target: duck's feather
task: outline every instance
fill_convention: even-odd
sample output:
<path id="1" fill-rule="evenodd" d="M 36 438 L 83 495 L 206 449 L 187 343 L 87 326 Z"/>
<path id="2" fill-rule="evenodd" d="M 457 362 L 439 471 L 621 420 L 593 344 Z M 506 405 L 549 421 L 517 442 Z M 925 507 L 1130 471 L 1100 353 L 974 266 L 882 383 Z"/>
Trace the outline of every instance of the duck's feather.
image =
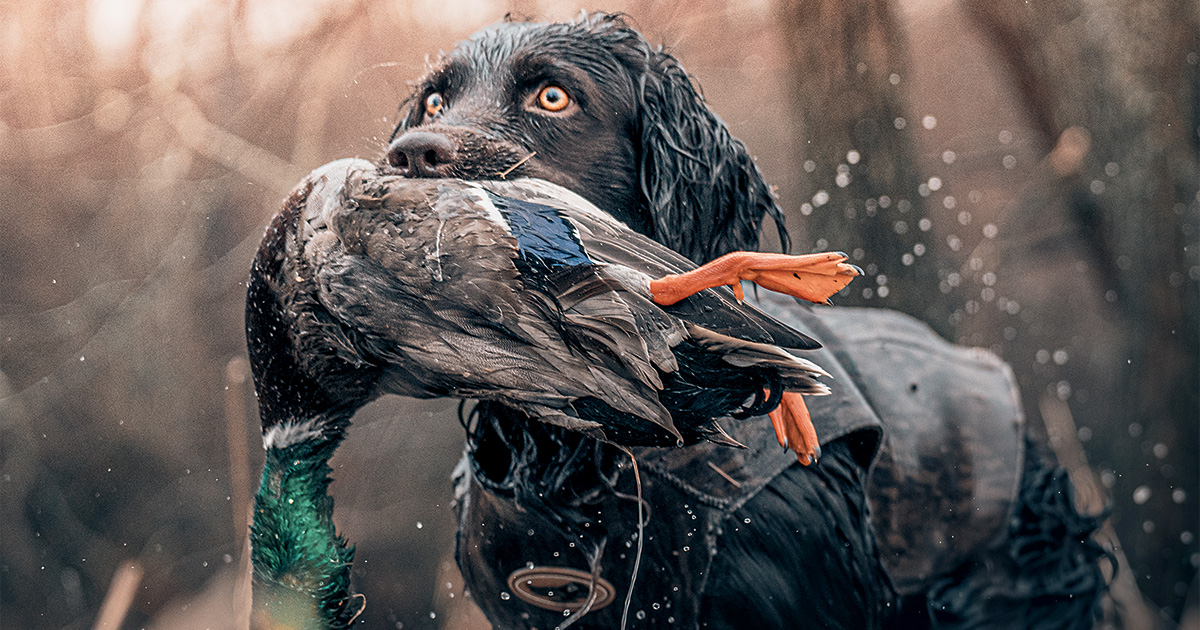
<path id="1" fill-rule="evenodd" d="M 510 181 L 483 181 L 474 183 L 502 197 L 520 200 L 556 209 L 575 231 L 589 258 L 594 261 L 634 269 L 653 277 L 675 274 L 695 268 L 695 264 L 676 252 L 634 231 L 572 192 L 544 181 L 532 179 L 518 179 Z M 669 314 L 731 337 L 790 348 L 806 350 L 821 347 L 816 341 L 789 327 L 749 304 L 739 303 L 729 289 L 723 287 L 703 291 L 682 302 L 665 309 Z M 512 225 L 515 235 L 520 226 Z"/>

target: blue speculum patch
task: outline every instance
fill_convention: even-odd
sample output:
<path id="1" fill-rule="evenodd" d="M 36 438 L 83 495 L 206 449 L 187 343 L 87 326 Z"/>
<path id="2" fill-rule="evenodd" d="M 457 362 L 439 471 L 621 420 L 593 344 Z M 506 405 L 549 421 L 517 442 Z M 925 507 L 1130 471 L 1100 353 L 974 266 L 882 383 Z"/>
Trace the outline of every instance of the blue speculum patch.
<path id="1" fill-rule="evenodd" d="M 544 272 L 563 267 L 575 267 L 595 264 L 588 255 L 578 235 L 577 228 L 557 209 L 546 205 L 499 196 L 488 191 L 489 198 L 508 222 L 510 233 L 517 240 L 520 258 L 519 262 Z"/>

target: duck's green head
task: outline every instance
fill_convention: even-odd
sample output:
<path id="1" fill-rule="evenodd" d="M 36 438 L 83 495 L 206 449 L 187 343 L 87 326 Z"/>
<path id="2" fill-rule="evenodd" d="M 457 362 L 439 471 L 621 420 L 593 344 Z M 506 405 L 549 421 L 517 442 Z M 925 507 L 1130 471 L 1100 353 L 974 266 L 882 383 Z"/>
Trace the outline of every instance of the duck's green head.
<path id="1" fill-rule="evenodd" d="M 330 469 L 327 462 L 340 440 L 340 426 L 336 436 L 325 433 L 316 422 L 295 424 L 287 423 L 273 427 L 265 433 L 266 459 L 261 485 L 257 495 L 251 535 L 254 582 L 252 630 L 327 630 L 347 628 L 364 607 L 363 599 L 350 593 L 350 572 L 355 550 L 338 534 L 332 521 L 333 500 L 327 493 Z"/>

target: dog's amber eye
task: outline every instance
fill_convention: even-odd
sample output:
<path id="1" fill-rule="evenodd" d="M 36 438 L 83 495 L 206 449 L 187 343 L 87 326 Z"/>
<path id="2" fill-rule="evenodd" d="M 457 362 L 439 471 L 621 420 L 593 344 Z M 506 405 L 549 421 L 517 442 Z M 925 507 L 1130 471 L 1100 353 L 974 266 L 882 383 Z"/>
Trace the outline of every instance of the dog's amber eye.
<path id="1" fill-rule="evenodd" d="M 444 100 L 440 93 L 435 92 L 428 95 L 424 101 L 426 115 L 430 117 L 434 117 L 442 111 L 444 104 Z"/>
<path id="2" fill-rule="evenodd" d="M 555 85 L 549 85 L 542 88 L 537 95 L 537 100 L 540 107 L 551 112 L 559 112 L 566 108 L 570 103 L 570 99 L 565 90 Z"/>

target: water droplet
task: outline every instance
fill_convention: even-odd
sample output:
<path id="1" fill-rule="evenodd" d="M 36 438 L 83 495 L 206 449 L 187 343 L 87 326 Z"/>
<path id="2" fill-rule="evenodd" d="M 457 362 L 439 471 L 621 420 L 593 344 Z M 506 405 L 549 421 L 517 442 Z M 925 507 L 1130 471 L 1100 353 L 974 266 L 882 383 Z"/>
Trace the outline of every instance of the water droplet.
<path id="1" fill-rule="evenodd" d="M 1105 183 L 1101 180 L 1094 180 L 1089 184 L 1089 189 L 1093 194 L 1098 195 L 1102 194 L 1105 191 L 1106 187 Z"/>
<path id="2" fill-rule="evenodd" d="M 1016 157 L 1010 154 L 1003 156 L 1002 161 L 1002 165 L 1004 169 L 1011 170 L 1016 167 L 1017 163 Z"/>
<path id="3" fill-rule="evenodd" d="M 898 130 L 903 130 L 906 126 L 906 120 L 902 117 L 897 117 L 894 121 L 894 127 Z"/>
<path id="4" fill-rule="evenodd" d="M 1189 544 L 1194 540 L 1194 535 L 1189 531 L 1183 531 L 1180 535 L 1180 539 L 1183 544 Z"/>
<path id="5" fill-rule="evenodd" d="M 1066 401 L 1070 397 L 1072 389 L 1070 383 L 1064 380 L 1057 383 L 1055 387 L 1057 397 L 1061 400 Z"/>
<path id="6" fill-rule="evenodd" d="M 908 224 L 904 221 L 898 221 L 894 224 L 893 228 L 896 234 L 903 234 L 907 233 L 908 229 Z"/>
<path id="7" fill-rule="evenodd" d="M 913 253 L 917 256 L 922 256 L 926 252 L 926 248 L 924 244 L 920 243 L 916 243 L 913 247 Z"/>
<path id="8" fill-rule="evenodd" d="M 744 524 L 749 524 L 751 523 L 751 519 L 748 517 L 747 517 L 743 519 Z"/>
<path id="9" fill-rule="evenodd" d="M 1085 442 L 1089 441 L 1093 437 L 1093 433 L 1091 429 L 1087 427 L 1080 427 L 1077 432 L 1078 437 L 1081 442 Z"/>
<path id="10" fill-rule="evenodd" d="M 417 522 L 416 523 L 416 528 L 418 529 L 422 529 L 423 527 L 423 523 L 419 521 Z"/>
<path id="11" fill-rule="evenodd" d="M 1141 424 L 1135 422 L 1130 424 L 1127 429 L 1130 436 L 1134 438 L 1140 437 L 1143 432 L 1143 428 Z"/>
<path id="12" fill-rule="evenodd" d="M 987 223 L 983 228 L 982 232 L 984 237 L 988 239 L 994 239 L 998 232 L 998 229 L 996 225 L 991 223 Z"/>
<path id="13" fill-rule="evenodd" d="M 956 159 L 956 153 L 951 150 L 947 150 L 943 152 L 942 157 L 943 162 L 948 165 L 954 163 Z"/>
<path id="14" fill-rule="evenodd" d="M 808 216 L 812 214 L 813 208 L 812 204 L 807 202 L 803 202 L 800 208 L 801 215 Z"/>
<path id="15" fill-rule="evenodd" d="M 943 184 L 942 180 L 938 177 L 934 176 L 929 178 L 927 182 L 928 188 L 932 191 L 937 191 L 941 189 Z"/>
<path id="16" fill-rule="evenodd" d="M 877 293 L 880 298 L 886 298 L 890 294 L 890 290 L 888 286 L 883 286 L 878 288 Z"/>
<path id="17" fill-rule="evenodd" d="M 915 259 L 913 255 L 909 253 L 906 253 L 901 256 L 901 261 L 903 265 L 907 266 L 911 266 L 915 261 Z"/>
<path id="18" fill-rule="evenodd" d="M 1173 502 L 1177 504 L 1181 504 L 1187 499 L 1187 494 L 1185 490 L 1177 488 L 1172 491 L 1171 497 Z"/>
<path id="19" fill-rule="evenodd" d="M 840 188 L 844 188 L 848 186 L 851 181 L 851 176 L 847 173 L 838 173 L 835 178 L 835 184 Z"/>
<path id="20" fill-rule="evenodd" d="M 896 73 L 889 74 L 889 83 L 892 85 L 897 85 L 900 83 L 901 79 L 900 75 Z M 1192 65 L 1196 65 L 1194 61 L 1191 60 L 1195 57 L 1195 53 L 1190 53 L 1188 57 L 1189 61 Z"/>
<path id="21" fill-rule="evenodd" d="M 635 618 L 639 620 L 643 620 L 646 618 L 646 614 L 644 610 L 638 610 L 635 614 Z"/>
<path id="22" fill-rule="evenodd" d="M 1144 505 L 1150 498 L 1152 494 L 1152 491 L 1150 487 L 1146 485 L 1141 485 L 1135 489 L 1132 495 L 1132 498 L 1135 504 L 1140 505 Z"/>
<path id="23" fill-rule="evenodd" d="M 846 160 L 850 165 L 855 165 L 861 160 L 861 156 L 857 150 L 851 150 L 847 153 Z"/>
<path id="24" fill-rule="evenodd" d="M 937 124 L 937 118 L 931 115 L 927 115 L 923 117 L 922 122 L 923 127 L 928 130 L 931 130 L 935 128 Z"/>
<path id="25" fill-rule="evenodd" d="M 829 195 L 824 189 L 816 191 L 818 192 L 812 197 L 812 202 L 815 207 L 819 207 L 823 205 L 829 201 Z"/>
<path id="26" fill-rule="evenodd" d="M 943 200 L 943 204 L 944 208 L 950 210 L 955 208 L 957 203 L 956 198 L 952 196 L 946 196 Z"/>
<path id="27" fill-rule="evenodd" d="M 805 172 L 812 173 L 816 168 L 816 163 L 811 160 L 806 160 L 803 165 Z"/>
<path id="28" fill-rule="evenodd" d="M 1013 141 L 1014 137 L 1012 132 L 1007 130 L 1003 130 L 999 132 L 998 137 L 999 142 L 1006 145 L 1009 144 Z"/>
<path id="29" fill-rule="evenodd" d="M 880 208 L 886 209 L 890 207 L 892 201 L 890 197 L 885 195 L 879 197 L 878 202 Z"/>
<path id="30" fill-rule="evenodd" d="M 927 218 L 923 218 L 918 221 L 918 226 L 921 231 L 926 232 L 930 230 L 932 226 L 932 221 Z"/>
<path id="31" fill-rule="evenodd" d="M 1112 177 L 1116 177 L 1120 172 L 1120 167 L 1118 163 L 1114 162 L 1110 162 L 1105 165 L 1104 171 L 1107 176 Z"/>
<path id="32" fill-rule="evenodd" d="M 1156 527 L 1154 522 L 1151 520 L 1145 520 L 1142 525 L 1143 531 L 1148 534 L 1153 533 Z"/>
<path id="33" fill-rule="evenodd" d="M 1110 489 L 1115 485 L 1116 475 L 1112 471 L 1106 470 L 1102 471 L 1100 476 L 1102 485 Z"/>
<path id="34" fill-rule="evenodd" d="M 432 619 L 436 619 L 436 612 L 434 611 L 430 611 L 429 614 L 429 618 Z"/>

